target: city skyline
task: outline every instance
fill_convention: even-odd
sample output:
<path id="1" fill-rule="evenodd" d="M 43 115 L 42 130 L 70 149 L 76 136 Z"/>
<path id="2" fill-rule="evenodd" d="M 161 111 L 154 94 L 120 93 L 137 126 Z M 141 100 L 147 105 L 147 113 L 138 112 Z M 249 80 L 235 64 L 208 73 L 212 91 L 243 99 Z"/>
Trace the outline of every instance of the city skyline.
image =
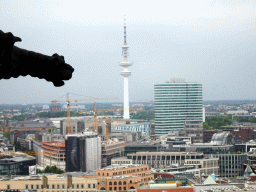
<path id="1" fill-rule="evenodd" d="M 120 103 L 123 99 L 123 79 L 120 75 L 120 69 L 117 65 L 122 58 L 120 49 L 123 41 L 123 17 L 126 16 L 129 27 L 128 38 L 130 49 L 129 59 L 135 63 L 131 70 L 133 74 L 129 79 L 129 102 L 138 102 L 154 100 L 154 84 L 164 82 L 170 78 L 184 78 L 188 81 L 202 83 L 203 89 L 203 100 L 231 100 L 254 99 L 256 95 L 254 72 L 256 72 L 254 67 L 256 46 L 256 40 L 253 34 L 256 28 L 254 11 L 255 1 L 196 1 L 174 2 L 164 1 L 158 4 L 144 1 L 127 3 L 127 9 L 122 9 L 122 2 L 116 1 L 109 3 L 102 1 L 100 7 L 94 2 L 86 3 L 79 1 L 72 3 L 68 1 L 48 1 L 40 2 L 19 0 L 14 2 L 1 2 L 1 31 L 6 32 L 11 32 L 15 35 L 21 37 L 22 41 L 14 44 L 19 47 L 48 55 L 56 53 L 65 56 L 65 61 L 75 69 L 73 76 L 63 87 L 57 88 L 45 80 L 31 77 L 30 76 L 0 80 L 0 104 L 33 103 L 47 103 L 58 98 L 62 95 L 71 92 L 92 97 L 118 97 Z M 129 14 L 128 10 L 134 10 L 134 14 Z M 148 9 L 143 9 L 146 3 Z"/>

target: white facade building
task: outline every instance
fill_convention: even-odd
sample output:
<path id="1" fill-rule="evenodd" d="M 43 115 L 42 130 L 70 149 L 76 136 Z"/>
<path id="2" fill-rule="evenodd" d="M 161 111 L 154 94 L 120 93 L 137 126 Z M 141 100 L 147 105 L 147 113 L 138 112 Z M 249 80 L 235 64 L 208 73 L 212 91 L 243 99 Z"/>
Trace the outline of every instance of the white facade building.
<path id="1" fill-rule="evenodd" d="M 125 131 L 140 132 L 142 133 L 142 136 L 150 136 L 151 134 L 151 123 L 149 122 L 145 122 L 141 123 L 126 124 L 122 124 L 114 125 L 114 123 L 111 127 L 111 130 L 121 130 Z"/>

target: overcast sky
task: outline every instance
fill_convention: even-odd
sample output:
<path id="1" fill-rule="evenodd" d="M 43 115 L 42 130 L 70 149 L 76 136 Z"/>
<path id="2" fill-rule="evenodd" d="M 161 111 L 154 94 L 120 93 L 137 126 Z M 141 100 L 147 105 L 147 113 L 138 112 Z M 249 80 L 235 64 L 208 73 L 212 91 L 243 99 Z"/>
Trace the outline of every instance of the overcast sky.
<path id="1" fill-rule="evenodd" d="M 123 27 L 124 14 L 127 20 L 127 41 L 130 48 L 128 60 L 134 63 L 129 69 L 132 73 L 129 79 L 129 95 L 130 101 L 149 101 L 154 99 L 154 84 L 164 82 L 173 77 L 184 78 L 189 82 L 198 82 L 203 84 L 203 100 L 219 100 L 252 99 L 256 98 L 256 14 L 256 0 L 177 0 L 155 1 L 133 0 L 126 1 L 118 0 L 87 1 L 81 0 L 0 0 L 0 29 L 5 32 L 11 32 L 16 36 L 22 37 L 22 41 L 14 44 L 19 47 L 49 55 L 56 53 L 64 56 L 67 63 L 73 66 L 75 70 L 72 79 L 65 82 L 64 86 L 57 88 L 50 82 L 29 76 L 0 81 L 0 104 L 23 103 L 47 103 L 60 97 L 68 92 L 91 97 L 118 97 L 121 102 L 123 98 L 123 78 L 119 73 L 124 69 L 117 64 L 122 61 Z M 70 95 L 71 99 L 80 99 L 84 97 Z"/>

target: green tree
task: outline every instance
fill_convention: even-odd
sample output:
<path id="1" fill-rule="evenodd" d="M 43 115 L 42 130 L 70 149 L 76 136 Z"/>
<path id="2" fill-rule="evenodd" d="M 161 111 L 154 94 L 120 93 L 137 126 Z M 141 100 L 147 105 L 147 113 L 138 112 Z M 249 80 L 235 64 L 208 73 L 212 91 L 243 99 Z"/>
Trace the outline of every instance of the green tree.
<path id="1" fill-rule="evenodd" d="M 210 127 L 208 123 L 207 122 L 203 122 L 203 128 L 205 129 L 209 129 Z"/>
<path id="2" fill-rule="evenodd" d="M 60 174 L 64 173 L 64 171 L 56 167 L 58 166 L 55 165 L 53 166 L 46 166 L 45 171 L 44 169 L 44 173 L 49 173 Z"/>
<path id="3" fill-rule="evenodd" d="M 10 140 L 10 131 L 6 131 L 6 133 L 5 131 L 3 135 L 6 137 Z"/>
<path id="4" fill-rule="evenodd" d="M 37 169 L 36 172 L 37 174 L 44 173 L 44 172 L 39 169 Z"/>
<path id="5" fill-rule="evenodd" d="M 256 123 L 256 118 L 255 117 L 251 117 L 250 119 L 249 117 L 249 122 L 254 123 Z"/>
<path id="6" fill-rule="evenodd" d="M 22 115 L 14 116 L 9 120 L 18 121 L 24 121 L 27 115 L 28 114 L 20 114 Z"/>
<path id="7" fill-rule="evenodd" d="M 46 166 L 45 170 L 44 168 L 44 173 L 51 173 L 50 170 L 51 172 L 50 166 Z"/>
<path id="8" fill-rule="evenodd" d="M 145 111 L 139 111 L 136 113 L 132 113 L 131 115 L 131 119 L 141 119 L 150 120 L 154 119 L 154 113 L 153 112 Z"/>
<path id="9" fill-rule="evenodd" d="M 227 116 L 215 115 L 217 116 L 210 116 L 206 117 L 206 121 L 204 122 L 208 123 L 209 127 L 213 127 L 213 129 L 218 129 L 222 126 L 230 125 L 231 124 L 233 120 L 232 121 L 232 117 L 231 115 Z"/>

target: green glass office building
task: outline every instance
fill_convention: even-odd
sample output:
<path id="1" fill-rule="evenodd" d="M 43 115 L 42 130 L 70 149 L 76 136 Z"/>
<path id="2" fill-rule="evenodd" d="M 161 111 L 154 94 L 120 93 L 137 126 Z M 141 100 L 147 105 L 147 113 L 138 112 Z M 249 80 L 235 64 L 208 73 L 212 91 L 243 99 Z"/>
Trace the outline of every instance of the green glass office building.
<path id="1" fill-rule="evenodd" d="M 185 82 L 185 79 L 171 79 L 168 82 L 154 85 L 154 93 L 155 115 L 155 134 L 158 135 L 168 134 L 168 132 L 175 130 L 182 130 L 185 119 L 197 119 L 203 121 L 203 117 L 202 90 L 202 84 L 199 83 Z"/>

